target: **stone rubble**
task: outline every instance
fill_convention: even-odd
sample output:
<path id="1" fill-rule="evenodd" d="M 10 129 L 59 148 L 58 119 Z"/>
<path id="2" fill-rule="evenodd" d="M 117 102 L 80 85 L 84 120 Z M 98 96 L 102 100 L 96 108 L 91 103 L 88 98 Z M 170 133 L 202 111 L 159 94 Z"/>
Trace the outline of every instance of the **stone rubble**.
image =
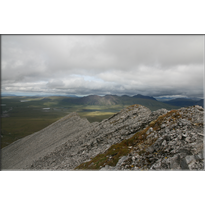
<path id="1" fill-rule="evenodd" d="M 204 145 L 204 111 L 202 107 L 198 106 L 192 106 L 194 107 L 182 108 L 170 115 L 164 117 L 160 129 L 154 130 L 151 126 L 146 133 L 147 135 L 142 143 L 133 148 L 132 152 L 125 158 L 123 158 L 127 160 L 118 161 L 117 165 L 114 167 L 107 166 L 102 168 L 101 170 L 204 170 L 204 151 L 203 153 Z"/>

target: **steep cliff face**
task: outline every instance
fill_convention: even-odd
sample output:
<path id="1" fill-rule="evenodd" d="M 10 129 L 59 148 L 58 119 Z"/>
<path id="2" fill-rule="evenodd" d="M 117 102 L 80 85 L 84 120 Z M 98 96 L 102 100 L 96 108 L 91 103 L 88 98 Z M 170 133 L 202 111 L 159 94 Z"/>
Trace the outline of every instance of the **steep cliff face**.
<path id="1" fill-rule="evenodd" d="M 2 149 L 2 168 L 6 169 L 47 170 L 74 170 L 72 169 L 83 170 L 95 169 L 102 170 L 140 170 L 183 169 L 194 169 L 199 170 L 203 169 L 203 115 L 204 111 L 202 107 L 196 106 L 168 112 L 165 108 L 152 112 L 146 107 L 139 105 L 133 105 L 124 109 L 120 112 L 105 120 L 99 123 L 90 123 L 85 119 L 81 119 L 75 112 L 54 123 L 45 129 L 17 141 L 7 147 Z"/>

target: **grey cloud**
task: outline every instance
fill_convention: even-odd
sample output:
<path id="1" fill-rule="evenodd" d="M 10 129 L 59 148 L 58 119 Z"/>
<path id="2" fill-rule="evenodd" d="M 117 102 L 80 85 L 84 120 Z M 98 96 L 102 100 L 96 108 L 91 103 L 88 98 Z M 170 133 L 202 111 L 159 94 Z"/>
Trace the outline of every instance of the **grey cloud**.
<path id="1" fill-rule="evenodd" d="M 2 91 L 19 92 L 17 91 L 34 92 L 67 93 L 83 95 L 90 94 L 126 94 L 133 95 L 138 93 L 157 96 L 164 95 L 203 95 L 203 36 L 177 36 L 149 35 L 143 36 L 127 35 L 85 36 L 81 35 L 77 36 L 72 35 L 66 36 L 18 36 L 12 35 L 2 37 Z"/>
<path id="2" fill-rule="evenodd" d="M 160 35 L 148 36 L 127 36 L 121 35 L 123 36 L 112 36 L 106 41 L 107 45 L 106 48 L 106 52 L 115 55 L 117 60 L 121 59 L 121 61 L 127 63 L 124 65 L 130 65 L 134 66 L 143 64 L 146 65 L 155 65 L 162 66 L 163 69 L 170 66 L 176 65 L 199 64 L 203 64 L 203 36 L 164 36 Z"/>

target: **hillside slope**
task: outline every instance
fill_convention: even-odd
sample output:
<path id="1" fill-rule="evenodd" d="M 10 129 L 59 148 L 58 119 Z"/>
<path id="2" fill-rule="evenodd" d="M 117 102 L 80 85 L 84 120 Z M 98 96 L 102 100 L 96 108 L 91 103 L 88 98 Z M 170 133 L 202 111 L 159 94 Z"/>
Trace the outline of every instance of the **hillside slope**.
<path id="1" fill-rule="evenodd" d="M 3 170 L 66 170 L 80 169 L 87 170 L 91 169 L 104 170 L 134 170 L 167 169 L 194 169 L 199 170 L 203 169 L 203 138 L 204 128 L 203 115 L 204 111 L 202 107 L 198 106 L 169 111 L 165 109 L 162 109 L 152 112 L 146 107 L 139 105 L 133 105 L 124 109 L 107 119 L 101 122 L 89 123 L 86 119 L 82 119 L 75 113 L 70 114 L 42 130 L 38 132 L 17 141 L 2 149 L 2 166 Z"/>
<path id="2" fill-rule="evenodd" d="M 76 113 L 72 113 L 52 124 L 40 131 L 28 136 L 18 140 L 7 146 L 2 149 L 1 156 L 2 157 L 1 166 L 2 170 L 7 169 L 9 170 L 12 169 L 16 170 L 25 168 L 26 166 L 31 164 L 35 160 L 39 159 L 40 157 L 45 156 L 49 153 L 55 150 L 55 148 L 68 141 L 68 138 L 72 139 L 77 137 L 77 136 L 82 134 L 86 130 L 84 129 L 89 129 L 90 123 L 85 119 L 81 119 Z"/>
<path id="3" fill-rule="evenodd" d="M 90 123 L 86 120 L 81 119 L 74 113 L 69 115 L 46 128 L 34 134 L 17 141 L 2 149 L 2 169 L 48 169 L 54 170 L 59 169 L 73 169 L 81 163 L 108 149 L 112 145 L 132 136 L 137 131 L 141 129 L 149 122 L 164 112 L 164 109 L 153 113 L 147 108 L 140 105 L 133 105 L 112 116 L 112 117 L 99 123 Z"/>

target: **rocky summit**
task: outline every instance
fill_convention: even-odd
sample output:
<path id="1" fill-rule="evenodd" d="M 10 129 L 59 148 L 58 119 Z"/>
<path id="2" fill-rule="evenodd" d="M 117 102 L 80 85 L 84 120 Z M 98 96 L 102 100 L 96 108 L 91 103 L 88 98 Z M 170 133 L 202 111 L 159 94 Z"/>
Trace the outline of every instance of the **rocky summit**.
<path id="1" fill-rule="evenodd" d="M 165 109 L 161 109 L 153 112 L 149 109 L 140 105 L 133 105 L 126 108 L 107 119 L 100 122 L 89 123 L 87 119 L 80 118 L 76 113 L 72 113 L 42 130 L 38 132 L 21 139 L 2 149 L 2 169 L 5 170 L 204 170 L 204 109 L 199 105 L 169 111 Z"/>

